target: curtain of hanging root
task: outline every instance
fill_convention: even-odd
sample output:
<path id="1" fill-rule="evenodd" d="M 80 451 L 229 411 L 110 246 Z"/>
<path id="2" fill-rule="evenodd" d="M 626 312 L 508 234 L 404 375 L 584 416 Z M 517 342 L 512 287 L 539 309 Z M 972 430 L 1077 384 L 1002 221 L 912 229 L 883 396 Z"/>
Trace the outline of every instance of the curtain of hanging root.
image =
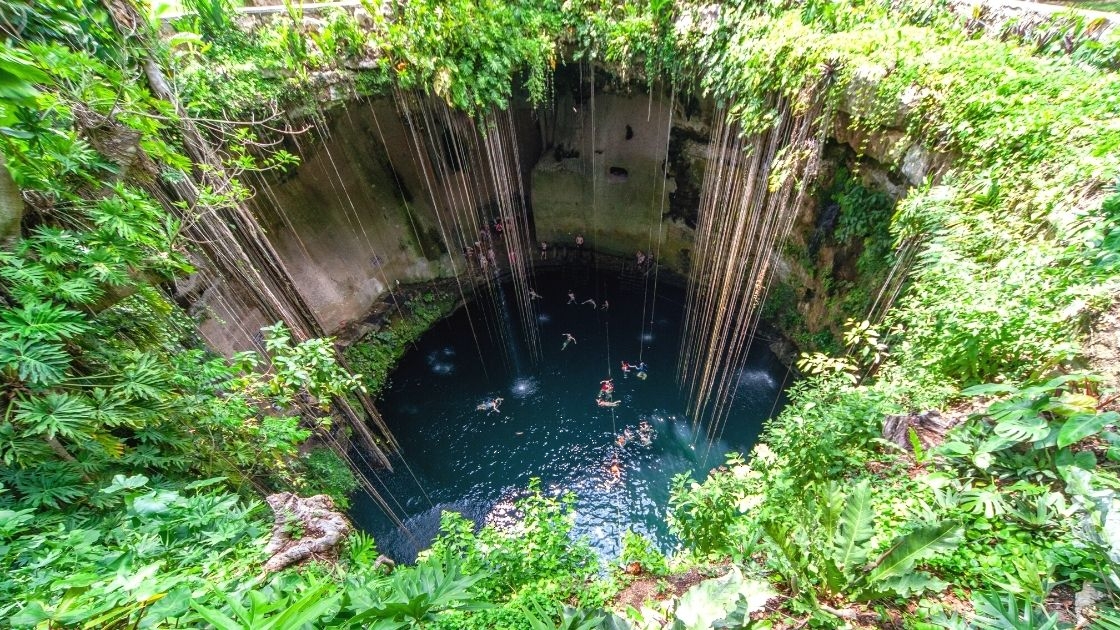
<path id="1" fill-rule="evenodd" d="M 677 380 L 689 399 L 689 412 L 697 428 L 692 441 L 698 441 L 702 425 L 708 448 L 721 436 L 748 351 L 756 331 L 763 303 L 773 277 L 773 268 L 818 168 L 821 145 L 822 100 L 807 90 L 807 106 L 796 107 L 785 97 L 773 97 L 769 104 L 775 115 L 772 126 L 760 133 L 744 138 L 736 125 L 727 122 L 725 112 L 719 111 L 709 150 L 707 171 L 701 190 L 696 241 L 693 252 L 682 329 Z"/>

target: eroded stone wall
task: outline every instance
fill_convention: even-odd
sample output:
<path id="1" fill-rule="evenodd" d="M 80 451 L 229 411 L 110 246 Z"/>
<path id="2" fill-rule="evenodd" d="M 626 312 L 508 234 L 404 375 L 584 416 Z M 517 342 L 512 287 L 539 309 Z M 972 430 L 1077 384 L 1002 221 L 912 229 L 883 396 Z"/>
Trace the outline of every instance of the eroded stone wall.
<path id="1" fill-rule="evenodd" d="M 252 177 L 255 211 L 303 295 L 329 334 L 364 316 L 375 301 L 398 285 L 450 276 L 467 265 L 461 247 L 473 237 L 454 234 L 453 213 L 467 211 L 484 217 L 493 213 L 493 193 L 484 161 L 464 167 L 430 139 L 478 133 L 475 123 L 464 118 L 405 118 L 393 100 L 350 99 L 330 110 L 314 129 L 288 142 L 302 162 L 286 174 Z M 664 91 L 624 90 L 606 80 L 598 83 L 591 117 L 590 81 L 585 76 L 574 86 L 558 79 L 555 106 L 545 112 L 516 107 L 510 117 L 535 242 L 547 241 L 555 248 L 571 245 L 580 233 L 592 249 L 633 259 L 635 251 L 658 252 L 664 267 L 686 275 L 693 241 L 699 193 L 707 165 L 713 107 L 699 100 L 670 99 Z M 867 85 L 854 85 L 828 133 L 830 143 L 849 148 L 824 166 L 822 181 L 842 162 L 857 169 L 867 185 L 899 198 L 927 177 L 937 178 L 947 169 L 951 156 L 933 154 L 903 132 L 901 123 L 872 131 L 859 129 L 851 121 L 875 79 L 869 76 Z M 849 273 L 857 252 L 825 244 L 810 257 L 789 255 L 806 249 L 820 225 L 825 206 L 813 198 L 800 209 L 790 244 L 777 267 L 780 281 L 795 289 L 793 305 L 811 332 L 836 326 L 827 313 L 830 281 Z M 272 324 L 247 307 L 220 280 L 188 288 L 197 307 L 207 315 L 201 330 L 214 346 L 226 352 L 249 348 L 259 327 Z M 453 193 L 470 188 L 475 193 L 469 198 Z"/>
<path id="2" fill-rule="evenodd" d="M 545 122 L 546 149 L 532 172 L 532 205 L 538 239 L 555 245 L 572 245 L 577 234 L 583 234 L 589 247 L 614 255 L 633 257 L 639 249 L 647 253 L 660 249 L 662 262 L 674 271 L 686 272 L 687 252 L 691 247 L 693 230 L 681 220 L 663 216 L 669 212 L 669 200 L 678 190 L 672 165 L 666 170 L 666 154 L 672 128 L 688 120 L 682 106 L 659 94 L 599 92 L 595 95 L 593 117 L 590 98 L 568 91 L 558 96 L 554 113 Z M 659 248 L 657 241 L 659 230 L 663 238 Z M 704 160 L 703 156 L 690 154 L 690 158 Z"/>

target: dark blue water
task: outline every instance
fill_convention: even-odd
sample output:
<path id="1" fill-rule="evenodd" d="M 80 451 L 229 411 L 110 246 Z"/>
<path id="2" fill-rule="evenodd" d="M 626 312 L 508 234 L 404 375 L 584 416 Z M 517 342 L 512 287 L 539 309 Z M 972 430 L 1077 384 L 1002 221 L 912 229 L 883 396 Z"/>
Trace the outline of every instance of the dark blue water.
<path id="1" fill-rule="evenodd" d="M 484 296 L 431 329 L 401 361 L 378 407 L 402 446 L 403 462 L 395 461 L 396 473 L 372 476 L 408 529 L 399 530 L 367 496 L 356 494 L 351 514 L 357 524 L 374 537 L 382 553 L 407 562 L 428 545 L 438 528 L 441 510 L 455 510 L 481 524 L 493 510 L 520 496 L 532 477 L 539 477 L 548 493 L 572 492 L 576 494 L 575 528 L 606 558 L 617 557 L 626 528 L 649 536 L 666 552 L 676 544 L 665 523 L 671 477 L 690 470 L 698 480 L 724 461 L 727 452 L 748 452 L 766 419 L 785 404 L 780 390 L 787 372 L 763 343 L 755 345 L 741 374 L 735 401 L 721 438 L 713 443 L 684 416 L 685 405 L 675 380 L 684 290 L 661 281 L 653 298 L 653 283 L 635 272 L 605 278 L 590 265 L 575 265 L 537 273 L 534 289 L 545 297 L 535 303 L 542 358 L 535 366 L 520 326 L 513 288 L 507 284 L 502 292 L 508 301 Z M 616 408 L 595 405 L 601 379 L 614 377 Z M 641 359 L 649 365 L 647 380 L 624 376 L 619 367 L 623 359 L 635 364 Z M 569 288 L 581 300 L 609 301 L 609 312 L 566 302 Z M 477 411 L 479 403 L 501 396 L 500 414 Z M 561 351 L 563 333 L 571 333 L 578 341 Z M 653 429 L 643 437 L 639 429 L 644 421 Z"/>

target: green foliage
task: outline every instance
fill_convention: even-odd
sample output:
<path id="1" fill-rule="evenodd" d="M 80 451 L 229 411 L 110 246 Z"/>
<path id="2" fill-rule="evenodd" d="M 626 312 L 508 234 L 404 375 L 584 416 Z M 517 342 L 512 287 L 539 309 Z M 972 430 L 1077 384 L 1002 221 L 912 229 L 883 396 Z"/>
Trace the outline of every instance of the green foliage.
<path id="1" fill-rule="evenodd" d="M 290 595 L 269 601 L 260 592 L 250 592 L 249 597 L 249 605 L 245 606 L 228 596 L 224 597 L 234 616 L 229 616 L 217 610 L 192 601 L 191 606 L 204 620 L 220 630 L 277 630 L 314 624 L 326 611 L 335 606 L 339 596 L 323 597 L 330 585 L 321 584 L 297 599 Z"/>
<path id="2" fill-rule="evenodd" d="M 925 572 L 914 570 L 915 564 L 952 549 L 961 541 L 960 524 L 946 521 L 918 526 L 907 533 L 898 536 L 872 559 L 875 514 L 871 502 L 872 491 L 868 481 L 864 480 L 845 493 L 834 485 L 819 489 L 810 511 L 789 530 L 783 523 L 770 523 L 766 527 L 768 537 L 778 552 L 775 556 L 776 569 L 787 579 L 795 593 L 807 594 L 813 599 L 843 597 L 857 601 L 867 601 L 888 596 L 908 597 L 929 589 L 940 591 L 948 585 Z M 809 528 L 819 526 L 821 532 L 814 532 Z"/>
<path id="3" fill-rule="evenodd" d="M 863 280 L 872 286 L 876 286 L 889 265 L 893 239 L 890 231 L 891 221 L 895 206 L 894 200 L 884 193 L 864 186 L 860 180 L 845 169 L 841 169 L 837 174 L 831 197 L 840 207 L 834 238 L 841 243 L 860 243 L 861 250 L 856 266 Z M 867 308 L 867 304 L 860 307 Z"/>
<path id="4" fill-rule="evenodd" d="M 309 494 L 328 494 L 340 509 L 347 509 L 350 504 L 349 496 L 358 489 L 358 481 L 348 463 L 331 449 L 319 447 L 313 449 L 302 458 L 303 471 L 300 476 L 304 483 L 303 491 Z"/>
<path id="5" fill-rule="evenodd" d="M 977 628 L 984 630 L 1051 630 L 1057 628 L 1066 628 L 1070 625 L 1061 623 L 1058 613 L 1049 613 L 1044 607 L 1033 601 L 1022 602 L 1013 593 L 1001 598 L 993 593 L 979 594 L 974 601 L 976 612 L 973 622 Z"/>
<path id="6" fill-rule="evenodd" d="M 200 481 L 173 489 L 169 486 L 153 487 L 145 476 L 119 477 L 102 490 L 98 502 L 111 510 L 103 514 L 37 514 L 31 509 L 0 509 L 3 560 L 9 571 L 0 593 L 0 614 L 18 627 L 50 620 L 58 624 L 106 627 L 132 619 L 158 624 L 188 614 L 191 592 L 245 570 L 259 561 L 258 538 L 268 531 L 257 504 L 244 504 L 235 496 L 214 487 L 221 479 Z"/>
<path id="7" fill-rule="evenodd" d="M 674 611 L 675 617 L 674 628 L 683 628 L 687 630 L 701 630 L 714 627 L 735 627 L 735 625 L 726 625 L 719 622 L 734 615 L 740 620 L 749 619 L 749 614 L 762 608 L 775 594 L 768 584 L 757 580 L 745 579 L 737 567 L 731 567 L 730 571 L 721 577 L 705 580 L 691 588 L 682 595 Z"/>
<path id="8" fill-rule="evenodd" d="M 390 371 L 412 343 L 434 323 L 449 314 L 455 303 L 451 295 L 426 292 L 406 302 L 404 307 L 408 312 L 408 316 L 393 319 L 381 330 L 373 332 L 346 348 L 345 357 L 353 369 L 362 376 L 364 385 L 372 395 L 376 396 L 385 385 Z"/>
<path id="9" fill-rule="evenodd" d="M 827 194 L 842 206 L 835 239 L 861 251 L 858 282 L 824 280 L 840 317 L 857 317 L 902 248 L 917 252 L 903 296 L 880 326 L 855 325 L 846 358 L 818 357 L 821 375 L 800 382 L 748 461 L 736 457 L 702 484 L 683 476 L 674 481 L 672 524 L 693 556 L 729 558 L 799 594 L 783 610 L 827 625 L 817 603 L 906 598 L 947 581 L 975 590 L 976 626 L 1053 627 L 1055 619 L 1038 606 L 1055 580 L 1120 584 L 1114 545 L 1120 437 L 1091 380 L 1051 375 L 1078 357 L 1084 324 L 1111 301 L 1120 269 L 1120 195 L 1103 191 L 1120 173 L 1120 130 L 1115 123 L 1120 81 L 1091 67 L 1115 65 L 1116 38 L 1095 40 L 1084 23 L 1067 38 L 1045 33 L 1023 45 L 977 38 L 938 9 L 841 0 L 794 3 L 724 3 L 717 8 L 653 2 L 405 2 L 360 21 L 343 9 L 305 21 L 299 4 L 252 33 L 234 26 L 227 0 L 193 0 L 197 15 L 177 22 L 178 32 L 151 52 L 119 38 L 99 5 L 47 0 L 33 3 L 1 2 L 7 38 L 0 52 L 0 152 L 29 209 L 18 241 L 0 253 L 0 403 L 0 553 L 9 572 L 0 589 L 0 617 L 15 625 L 286 627 L 317 626 L 516 628 L 620 623 L 597 610 L 616 589 L 584 544 L 571 542 L 570 501 L 545 497 L 536 483 L 523 503 L 524 529 L 510 536 L 448 514 L 434 552 L 388 576 L 373 570 L 373 542 L 358 537 L 341 565 L 258 578 L 264 511 L 233 493 L 295 487 L 344 495 L 354 480 L 323 450 L 300 459 L 300 444 L 323 423 L 313 407 L 359 385 L 334 362 L 329 339 L 294 345 L 281 327 L 268 333 L 269 361 L 246 354 L 222 359 L 202 351 L 190 321 L 153 286 L 190 271 L 178 221 L 154 191 L 188 180 L 200 186 L 199 214 L 252 194 L 235 179 L 208 185 L 180 149 L 179 113 L 143 88 L 142 58 L 174 63 L 173 81 L 190 115 L 205 116 L 232 174 L 292 164 L 288 154 L 257 155 L 263 140 L 244 128 L 231 132 L 221 120 L 313 108 L 324 76 L 355 77 L 361 93 L 384 95 L 397 88 L 431 94 L 472 115 L 508 106 L 520 76 L 534 104 L 548 101 L 551 69 L 564 60 L 603 64 L 619 76 L 697 85 L 750 133 L 772 124 L 775 93 L 801 106 L 818 97 L 846 107 L 860 133 L 891 126 L 955 167 L 935 184 L 916 188 L 896 208 L 845 173 Z M 879 439 L 882 416 L 943 405 L 963 386 L 993 382 L 969 392 L 1004 395 L 958 429 L 944 446 L 911 459 Z M 348 357 L 375 393 L 403 348 L 451 305 L 424 297 L 410 304 L 411 314 L 348 350 Z M 742 590 L 705 582 L 660 621 L 731 626 L 750 622 Z M 664 570 L 663 558 L 631 535 L 624 552 L 653 572 Z M 104 134 L 134 139 L 120 156 Z M 689 613 L 719 607 L 722 620 Z M 361 65 L 355 74 L 325 72 Z"/>
<path id="10" fill-rule="evenodd" d="M 394 573 L 389 581 L 387 594 L 379 604 L 349 619 L 349 626 L 363 627 L 371 623 L 376 627 L 411 628 L 424 628 L 441 613 L 454 610 L 469 611 L 490 608 L 489 604 L 475 599 L 471 587 L 485 576 L 480 573 L 465 575 L 461 573 L 459 562 L 450 556 L 430 555 L 414 567 L 410 567 Z"/>
<path id="11" fill-rule="evenodd" d="M 628 529 L 623 535 L 622 546 L 622 552 L 618 561 L 624 566 L 633 563 L 638 563 L 643 571 L 655 575 L 668 575 L 669 567 L 665 556 L 655 547 L 651 541 L 643 536 Z"/>
<path id="12" fill-rule="evenodd" d="M 593 594 L 584 590 L 584 583 L 592 578 L 598 570 L 597 559 L 585 541 L 571 541 L 573 495 L 566 494 L 557 499 L 547 497 L 542 493 L 539 480 L 535 479 L 530 482 L 527 496 L 515 504 L 523 519 L 515 536 L 487 527 L 476 535 L 472 523 L 456 513 L 444 512 L 441 536 L 432 544 L 431 555 L 450 554 L 463 558 L 463 571 L 468 574 L 487 573 L 477 586 L 491 601 L 510 596 L 525 588 L 543 589 L 559 601 L 582 594 L 586 596 Z M 585 603 L 601 603 L 593 600 Z"/>

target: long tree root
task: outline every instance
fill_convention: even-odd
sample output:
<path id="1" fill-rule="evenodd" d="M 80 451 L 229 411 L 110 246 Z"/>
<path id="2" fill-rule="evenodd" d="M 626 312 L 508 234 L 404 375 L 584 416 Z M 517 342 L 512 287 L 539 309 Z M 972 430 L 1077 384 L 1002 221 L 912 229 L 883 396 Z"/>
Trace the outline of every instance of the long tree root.
<path id="1" fill-rule="evenodd" d="M 336 511 L 332 499 L 324 494 L 304 498 L 285 492 L 271 495 L 266 498 L 275 515 L 272 536 L 264 551 L 270 556 L 264 567 L 266 573 L 278 571 L 311 558 L 336 558 L 336 547 L 345 540 L 352 528 L 344 515 Z"/>

